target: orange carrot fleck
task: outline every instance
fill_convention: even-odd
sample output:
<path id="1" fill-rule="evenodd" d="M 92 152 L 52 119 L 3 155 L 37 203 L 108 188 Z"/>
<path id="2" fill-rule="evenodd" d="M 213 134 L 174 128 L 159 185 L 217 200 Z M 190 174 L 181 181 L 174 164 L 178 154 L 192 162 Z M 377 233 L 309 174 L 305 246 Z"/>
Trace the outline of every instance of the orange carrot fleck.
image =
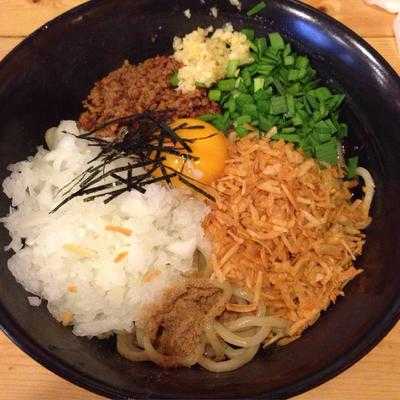
<path id="1" fill-rule="evenodd" d="M 133 232 L 132 231 L 131 229 L 123 227 L 111 225 L 107 225 L 105 229 L 108 231 L 119 233 L 120 233 L 126 236 L 131 236 Z"/>
<path id="2" fill-rule="evenodd" d="M 128 256 L 128 252 L 126 251 L 120 253 L 114 258 L 114 262 L 117 263 L 121 262 L 124 259 Z"/>

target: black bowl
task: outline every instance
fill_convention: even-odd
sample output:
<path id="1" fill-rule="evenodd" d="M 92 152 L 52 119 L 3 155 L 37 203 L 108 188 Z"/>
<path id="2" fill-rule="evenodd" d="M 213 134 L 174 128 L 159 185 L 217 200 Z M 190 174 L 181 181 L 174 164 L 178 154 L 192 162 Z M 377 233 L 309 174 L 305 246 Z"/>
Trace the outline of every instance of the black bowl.
<path id="1" fill-rule="evenodd" d="M 46 128 L 57 124 L 60 119 L 76 119 L 81 109 L 81 103 L 95 81 L 128 59 L 136 62 L 159 53 L 170 52 L 172 36 L 185 34 L 198 26 L 218 25 L 231 20 L 236 28 L 253 24 L 259 33 L 279 31 L 300 51 L 308 54 L 321 76 L 327 83 L 344 91 L 348 95 L 343 117 L 351 126 L 351 149 L 358 148 L 362 164 L 369 168 L 375 178 L 377 190 L 373 211 L 374 221 L 368 231 L 368 240 L 364 254 L 358 262 L 366 271 L 346 288 L 346 298 L 339 299 L 301 339 L 285 347 L 260 353 L 252 362 L 234 373 L 214 374 L 198 368 L 171 370 L 164 370 L 146 363 L 133 365 L 116 354 L 113 341 L 89 340 L 73 336 L 70 330 L 61 326 L 49 314 L 44 306 L 34 309 L 27 304 L 27 294 L 9 273 L 6 265 L 9 254 L 2 252 L 0 259 L 0 321 L 5 332 L 26 352 L 42 364 L 63 377 L 90 390 L 116 399 L 137 398 L 221 399 L 246 398 L 281 399 L 305 391 L 336 375 L 362 357 L 389 331 L 400 316 L 400 277 L 398 262 L 400 255 L 400 80 L 393 70 L 368 44 L 342 25 L 311 8 L 291 0 L 268 1 L 266 10 L 254 19 L 239 13 L 225 0 L 211 2 L 220 9 L 217 21 L 209 15 L 209 9 L 198 1 L 140 0 L 109 0 L 90 2 L 67 13 L 38 30 L 13 51 L 0 65 L 0 180 L 5 179 L 7 165 L 34 153 Z M 0 215 L 6 214 L 9 207 L 8 200 L 1 194 Z M 0 247 L 4 247 L 9 239 L 4 229 L 0 228 Z M 182 11 L 191 7 L 192 19 L 185 19 Z"/>

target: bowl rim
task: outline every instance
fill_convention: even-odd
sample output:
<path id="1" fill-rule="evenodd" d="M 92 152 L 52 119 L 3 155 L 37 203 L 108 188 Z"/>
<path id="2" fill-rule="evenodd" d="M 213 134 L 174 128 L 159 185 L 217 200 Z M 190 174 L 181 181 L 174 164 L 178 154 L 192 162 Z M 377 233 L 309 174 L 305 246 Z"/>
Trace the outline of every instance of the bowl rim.
<path id="1" fill-rule="evenodd" d="M 317 372 L 299 380 L 284 388 L 270 391 L 250 398 L 257 399 L 287 399 L 315 388 L 340 374 L 365 356 L 386 336 L 400 319 L 400 294 L 388 307 L 382 319 L 378 322 L 372 328 L 351 351 L 340 356 L 329 366 Z M 0 302 L 0 330 L 19 348 L 37 362 L 60 377 L 80 387 L 100 395 L 115 399 L 130 399 L 133 394 L 106 384 L 101 381 L 76 370 L 59 359 L 31 339 L 28 333 L 24 331 L 6 310 Z M 298 11 L 303 11 L 324 23 L 340 30 L 351 37 L 359 46 L 366 56 L 373 60 L 388 73 L 389 77 L 397 82 L 400 91 L 400 77 L 387 60 L 364 39 L 345 25 L 334 18 L 309 5 L 296 0 L 268 0 L 273 3 L 282 4 Z M 109 0 L 99 0 L 95 2 L 87 1 L 63 13 L 44 24 L 26 37 L 0 61 L 0 70 L 23 48 L 28 47 L 35 38 L 53 26 L 67 21 L 106 3 Z M 210 399 L 209 395 L 195 398 Z M 158 398 L 153 395 L 145 398 Z M 167 395 L 161 398 L 172 398 Z M 232 398 L 240 399 L 233 394 Z"/>

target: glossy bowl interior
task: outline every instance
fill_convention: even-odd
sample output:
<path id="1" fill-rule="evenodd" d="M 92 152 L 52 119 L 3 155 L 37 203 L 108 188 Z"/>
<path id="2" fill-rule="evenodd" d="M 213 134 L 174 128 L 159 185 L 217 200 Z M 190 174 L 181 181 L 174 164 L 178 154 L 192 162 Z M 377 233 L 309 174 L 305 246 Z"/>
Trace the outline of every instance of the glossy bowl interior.
<path id="1" fill-rule="evenodd" d="M 356 262 L 366 271 L 346 288 L 346 297 L 338 300 L 302 338 L 287 346 L 262 352 L 250 363 L 237 371 L 221 374 L 213 374 L 199 368 L 164 370 L 147 363 L 132 364 L 115 353 L 113 340 L 99 341 L 76 337 L 50 317 L 45 306 L 31 309 L 26 300 L 27 294 L 9 273 L 6 265 L 9 254 L 0 251 L 0 321 L 5 331 L 22 349 L 50 369 L 73 382 L 113 398 L 213 398 L 259 398 L 272 399 L 285 398 L 308 389 L 335 375 L 360 358 L 383 337 L 399 317 L 400 301 L 400 276 L 398 262 L 400 255 L 400 189 L 400 79 L 383 59 L 358 37 L 340 24 L 310 8 L 290 0 L 268 1 L 266 10 L 255 18 L 250 19 L 239 13 L 225 0 L 211 2 L 220 9 L 217 21 L 209 15 L 209 7 L 196 0 L 110 0 L 91 2 L 66 14 L 45 26 L 26 40 L 0 64 L 0 181 L 5 178 L 8 164 L 34 154 L 36 146 L 42 142 L 44 130 L 62 119 L 76 119 L 81 109 L 81 103 L 95 81 L 120 65 L 126 59 L 137 62 L 154 55 L 170 53 L 172 37 L 190 32 L 198 26 L 220 25 L 230 20 L 236 28 L 252 25 L 260 34 L 278 30 L 300 51 L 308 54 L 322 78 L 329 84 L 344 91 L 348 96 L 343 117 L 350 125 L 351 133 L 348 148 L 361 154 L 361 164 L 369 168 L 375 178 L 377 190 L 373 211 L 374 220 L 368 231 L 368 240 L 363 256 Z M 0 193 L 0 215 L 5 215 L 9 208 L 9 201 Z M 5 229 L 0 227 L 0 247 L 4 248 L 9 239 Z M 182 11 L 191 8 L 192 19 L 185 19 Z"/>

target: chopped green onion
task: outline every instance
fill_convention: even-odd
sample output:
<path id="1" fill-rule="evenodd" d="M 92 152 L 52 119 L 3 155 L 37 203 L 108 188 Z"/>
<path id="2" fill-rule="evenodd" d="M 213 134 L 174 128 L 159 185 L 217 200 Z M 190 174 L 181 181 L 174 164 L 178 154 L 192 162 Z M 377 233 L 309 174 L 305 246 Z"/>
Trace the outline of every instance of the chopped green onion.
<path id="1" fill-rule="evenodd" d="M 253 41 L 255 36 L 255 31 L 253 29 L 245 28 L 241 30 L 241 33 L 245 35 L 249 41 Z"/>
<path id="2" fill-rule="evenodd" d="M 218 114 L 204 114 L 198 117 L 198 118 L 203 121 L 208 122 L 210 122 L 214 120 Z"/>
<path id="3" fill-rule="evenodd" d="M 252 96 L 255 102 L 257 103 L 258 101 L 265 100 L 269 99 L 271 97 L 269 92 L 266 90 L 262 90 L 258 91 L 255 91 L 253 96 Z M 263 77 L 258 77 L 264 79 L 265 82 L 265 78 Z"/>
<path id="4" fill-rule="evenodd" d="M 264 132 L 268 132 L 269 130 L 275 126 L 274 120 L 273 119 L 269 117 L 267 118 L 262 115 L 260 115 L 259 118 L 259 126 L 260 130 Z"/>
<path id="5" fill-rule="evenodd" d="M 228 110 L 231 114 L 235 112 L 236 110 L 236 102 L 234 97 L 231 97 L 227 103 Z"/>
<path id="6" fill-rule="evenodd" d="M 227 114 L 223 115 L 219 114 L 217 114 L 215 118 L 212 120 L 212 124 L 218 129 L 223 132 L 227 131 L 230 125 L 229 120 L 229 115 Z"/>
<path id="7" fill-rule="evenodd" d="M 333 165 L 337 163 L 338 154 L 337 153 L 337 143 L 335 140 L 331 140 L 331 141 L 318 145 L 315 148 L 315 155 L 318 160 L 325 162 L 329 164 Z"/>
<path id="8" fill-rule="evenodd" d="M 292 52 L 291 46 L 290 43 L 287 43 L 285 46 L 284 53 L 283 51 L 283 56 L 285 57 L 289 56 Z"/>
<path id="9" fill-rule="evenodd" d="M 302 90 L 300 83 L 295 83 L 293 84 L 287 88 L 286 92 L 293 95 L 297 95 L 301 93 L 301 88 Z"/>
<path id="10" fill-rule="evenodd" d="M 169 81 L 171 85 L 171 86 L 176 87 L 180 84 L 179 83 L 178 72 L 176 72 L 172 74 Z"/>
<path id="11" fill-rule="evenodd" d="M 263 52 L 267 49 L 267 42 L 265 37 L 261 37 L 263 38 L 257 38 L 255 42 L 255 43 L 257 47 L 259 56 L 262 56 Z"/>
<path id="12" fill-rule="evenodd" d="M 234 79 L 226 79 L 218 82 L 218 89 L 221 91 L 231 91 L 234 89 L 235 89 L 236 80 Z"/>
<path id="13" fill-rule="evenodd" d="M 226 131 L 233 126 L 239 136 L 245 136 L 250 130 L 250 126 L 256 127 L 262 132 L 267 132 L 273 127 L 277 127 L 278 132 L 273 138 L 292 142 L 306 154 L 326 163 L 337 164 L 337 145 L 348 133 L 348 126 L 339 120 L 338 109 L 346 97 L 342 94 L 336 94 L 321 84 L 307 56 L 300 55 L 293 51 L 290 44 L 285 42 L 279 33 L 271 33 L 268 41 L 264 38 L 256 38 L 253 30 L 247 29 L 242 31 L 251 42 L 253 63 L 241 66 L 234 60 L 229 62 L 227 68 L 227 79 L 222 80 L 208 92 L 209 98 L 218 102 L 225 114 L 206 115 L 201 118 L 210 122 L 219 129 Z"/>
<path id="14" fill-rule="evenodd" d="M 249 43 L 250 45 L 250 49 L 254 51 L 256 54 L 258 50 L 256 46 L 253 42 L 254 41 L 250 41 Z"/>
<path id="15" fill-rule="evenodd" d="M 286 94 L 287 112 L 288 117 L 292 117 L 295 113 L 295 103 L 293 95 L 288 94 L 287 96 Z"/>
<path id="16" fill-rule="evenodd" d="M 235 129 L 236 132 L 239 137 L 243 137 L 247 135 L 248 131 L 249 130 L 245 127 L 241 125 L 240 126 L 236 126 Z"/>
<path id="17" fill-rule="evenodd" d="M 253 7 L 247 12 L 247 16 L 252 16 L 262 11 L 266 6 L 265 2 L 263 1 L 261 1 Z"/>
<path id="18" fill-rule="evenodd" d="M 320 143 L 324 143 L 330 141 L 331 139 L 331 135 L 329 134 L 321 133 L 319 134 L 318 135 L 318 139 Z"/>
<path id="19" fill-rule="evenodd" d="M 296 67 L 299 69 L 304 69 L 308 67 L 309 65 L 309 61 L 308 57 L 304 56 L 298 56 L 296 60 Z"/>
<path id="20" fill-rule="evenodd" d="M 248 115 L 243 115 L 239 117 L 234 121 L 234 126 L 239 126 L 244 124 L 252 122 L 251 121 L 251 117 Z"/>
<path id="21" fill-rule="evenodd" d="M 238 96 L 237 95 L 236 101 L 239 106 L 244 106 L 242 105 L 254 103 L 253 97 L 251 95 L 242 93 Z"/>
<path id="22" fill-rule="evenodd" d="M 262 77 L 258 77 L 254 78 L 254 93 L 258 91 L 263 89 L 264 87 L 265 79 Z"/>
<path id="23" fill-rule="evenodd" d="M 252 78 L 250 72 L 247 70 L 243 70 L 241 74 L 242 80 L 243 78 L 243 83 L 246 87 L 250 87 L 252 84 Z"/>
<path id="24" fill-rule="evenodd" d="M 279 80 L 277 79 L 273 79 L 273 82 L 272 82 L 275 87 L 277 91 L 280 95 L 283 95 L 285 90 L 283 86 Z"/>
<path id="25" fill-rule="evenodd" d="M 263 65 L 261 64 L 257 66 L 257 71 L 259 74 L 266 75 L 270 75 L 272 71 L 273 71 L 275 67 L 271 65 Z"/>
<path id="26" fill-rule="evenodd" d="M 299 126 L 303 124 L 303 122 L 302 118 L 296 115 L 292 119 L 292 124 L 295 126 Z"/>
<path id="27" fill-rule="evenodd" d="M 286 100 L 284 96 L 275 96 L 271 98 L 270 114 L 275 115 L 283 114 L 287 111 L 287 107 Z"/>
<path id="28" fill-rule="evenodd" d="M 301 138 L 296 134 L 291 134 L 279 133 L 274 135 L 274 139 L 277 140 L 284 140 L 293 143 L 299 143 L 301 142 Z"/>
<path id="29" fill-rule="evenodd" d="M 208 94 L 208 98 L 212 101 L 218 102 L 221 98 L 221 91 L 217 89 L 212 89 L 214 90 L 210 90 Z"/>
<path id="30" fill-rule="evenodd" d="M 237 69 L 239 65 L 239 61 L 237 60 L 231 60 L 228 62 L 226 76 L 230 78 L 232 78 L 236 76 Z"/>
<path id="31" fill-rule="evenodd" d="M 285 44 L 283 39 L 281 35 L 278 33 L 277 32 L 269 34 L 269 38 L 271 45 L 272 48 L 278 50 L 283 49 L 285 48 Z"/>
<path id="32" fill-rule="evenodd" d="M 257 101 L 257 109 L 259 113 L 263 114 L 267 114 L 269 113 L 270 105 L 270 101 L 264 100 L 261 100 Z M 261 116 L 258 117 L 261 118 Z"/>
<path id="33" fill-rule="evenodd" d="M 314 127 L 317 133 L 332 135 L 337 131 L 337 129 L 330 120 L 322 120 L 317 123 L 316 123 Z"/>
<path id="34" fill-rule="evenodd" d="M 284 65 L 286 66 L 290 66 L 294 64 L 295 60 L 294 56 L 290 55 L 284 57 Z"/>
<path id="35" fill-rule="evenodd" d="M 358 157 L 356 156 L 348 159 L 346 166 L 347 172 L 347 178 L 351 179 L 355 177 L 356 174 L 356 170 L 358 166 Z"/>
<path id="36" fill-rule="evenodd" d="M 338 137 L 339 139 L 343 139 L 343 138 L 347 137 L 348 133 L 348 126 L 346 124 L 342 123 L 340 125 L 339 123 L 338 133 Z"/>
<path id="37" fill-rule="evenodd" d="M 321 101 L 324 101 L 330 98 L 332 95 L 329 89 L 325 87 L 321 87 L 311 91 L 309 92 Z"/>
<path id="38" fill-rule="evenodd" d="M 258 113 L 257 106 L 254 104 L 245 104 L 242 108 L 242 112 L 246 117 L 247 115 L 253 118 L 257 118 L 258 117 Z"/>
<path id="39" fill-rule="evenodd" d="M 287 134 L 292 133 L 296 131 L 296 128 L 292 127 L 286 127 L 288 128 L 283 128 L 282 131 L 283 134 Z"/>

